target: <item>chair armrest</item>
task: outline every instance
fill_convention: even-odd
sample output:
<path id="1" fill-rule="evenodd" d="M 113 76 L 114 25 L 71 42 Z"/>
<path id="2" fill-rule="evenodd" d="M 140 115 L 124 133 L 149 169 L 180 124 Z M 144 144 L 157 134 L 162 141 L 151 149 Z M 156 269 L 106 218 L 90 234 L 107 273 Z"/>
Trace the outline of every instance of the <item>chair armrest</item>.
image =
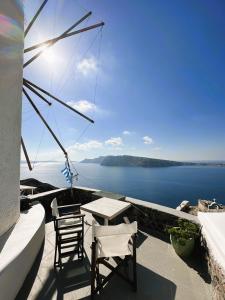
<path id="1" fill-rule="evenodd" d="M 125 223 L 126 224 L 130 224 L 130 221 L 128 217 L 126 216 L 124 216 L 123 219 Z"/>
<path id="2" fill-rule="evenodd" d="M 86 215 L 84 214 L 77 214 L 75 215 L 66 216 L 58 217 L 55 219 L 57 220 L 69 219 L 76 218 L 82 218 Z"/>
<path id="3" fill-rule="evenodd" d="M 67 208 L 72 207 L 81 206 L 81 203 L 77 203 L 79 204 L 72 204 L 68 205 L 58 206 L 59 210 L 61 208 L 65 208 L 69 207 Z"/>

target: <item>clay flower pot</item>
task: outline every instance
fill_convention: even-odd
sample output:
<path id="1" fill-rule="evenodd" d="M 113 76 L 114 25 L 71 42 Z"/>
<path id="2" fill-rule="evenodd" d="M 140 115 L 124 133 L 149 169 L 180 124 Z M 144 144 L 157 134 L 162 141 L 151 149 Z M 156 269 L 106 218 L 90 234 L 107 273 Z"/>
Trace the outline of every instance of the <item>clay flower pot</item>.
<path id="1" fill-rule="evenodd" d="M 170 235 L 170 240 L 173 247 L 175 251 L 179 256 L 184 257 L 188 257 L 192 254 L 194 247 L 195 243 L 195 239 L 194 238 L 184 239 L 184 242 L 180 243 L 176 238 L 176 237 L 171 234 Z"/>

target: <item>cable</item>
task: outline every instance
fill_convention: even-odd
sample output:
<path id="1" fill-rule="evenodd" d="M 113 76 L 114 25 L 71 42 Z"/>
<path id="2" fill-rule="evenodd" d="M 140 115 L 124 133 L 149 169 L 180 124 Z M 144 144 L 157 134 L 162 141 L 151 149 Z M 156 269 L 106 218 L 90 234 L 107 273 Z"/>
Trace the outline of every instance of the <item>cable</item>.
<path id="1" fill-rule="evenodd" d="M 33 164 L 32 168 L 34 169 L 34 167 L 37 162 L 38 155 L 40 150 L 40 147 L 42 143 L 46 130 L 47 129 L 45 125 L 43 124 L 41 136 L 40 141 L 38 145 L 36 153 L 35 158 L 33 161 Z M 48 107 L 47 118 L 48 118 L 50 110 L 50 107 Z"/>
<path id="2" fill-rule="evenodd" d="M 94 91 L 93 100 L 94 105 L 96 105 L 96 98 L 98 83 L 99 75 L 99 71 L 97 71 L 95 81 Z M 100 37 L 98 51 L 97 56 L 97 60 L 99 63 L 100 59 L 101 52 L 102 42 L 102 29 L 104 28 L 101 28 L 100 31 Z M 93 117 L 94 115 L 94 111 L 92 116 Z"/>
<path id="3" fill-rule="evenodd" d="M 99 29 L 98 31 L 90 43 L 90 44 L 79 60 L 82 61 L 86 55 L 92 47 L 96 40 L 100 31 Z M 71 63 L 71 69 L 74 77 L 70 80 L 73 81 L 76 79 L 77 75 L 77 71 L 74 72 L 74 69 L 76 70 L 76 68 L 73 68 L 72 67 L 74 67 L 75 59 L 75 53 L 74 55 L 73 62 Z M 63 88 L 65 88 L 65 87 L 69 82 L 68 80 L 64 80 L 64 82 L 61 88 L 60 89 L 59 93 L 61 93 Z M 70 77 L 72 77 L 71 75 Z"/>
<path id="4" fill-rule="evenodd" d="M 97 37 L 99 34 L 100 33 L 99 47 L 98 48 L 97 60 L 99 60 L 101 54 L 102 38 L 102 27 L 98 32 L 94 38 L 92 42 L 83 56 L 87 55 L 86 54 L 90 49 L 97 38 Z M 75 167 L 72 161 L 70 160 L 72 166 L 78 175 L 82 177 L 86 180 L 90 182 L 92 186 L 93 184 L 95 185 L 96 183 L 89 178 L 88 178 L 79 172 L 78 171 Z M 96 77 L 94 91 L 93 100 L 94 105 L 96 102 L 97 87 L 98 83 L 98 74 L 97 72 Z M 90 126 L 92 124 L 88 124 L 84 129 L 80 135 L 75 142 L 76 144 L 86 132 Z"/>
<path id="5" fill-rule="evenodd" d="M 76 40 L 74 39 L 73 49 L 72 53 L 70 57 L 70 59 L 68 59 L 67 65 L 62 76 L 61 75 L 61 79 L 64 78 L 64 80 L 65 81 L 59 80 L 60 83 L 62 81 L 62 83 L 57 92 L 58 96 L 61 93 L 64 87 L 66 82 L 67 82 L 67 78 L 71 76 L 66 75 L 68 76 L 66 77 L 65 75 L 69 69 L 70 68 L 72 68 L 74 63 L 76 53 L 75 52 L 75 47 L 77 46 L 79 50 L 80 43 L 83 36 L 81 33 L 78 38 L 78 42 L 76 44 Z M 85 26 L 86 26 L 90 18 L 90 15 L 85 21 Z"/>

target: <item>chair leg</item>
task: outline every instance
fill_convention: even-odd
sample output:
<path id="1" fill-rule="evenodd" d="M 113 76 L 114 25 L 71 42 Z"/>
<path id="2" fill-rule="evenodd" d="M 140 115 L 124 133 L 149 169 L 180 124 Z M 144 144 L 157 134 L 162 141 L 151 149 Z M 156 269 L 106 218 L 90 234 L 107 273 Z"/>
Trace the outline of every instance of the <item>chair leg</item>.
<path id="1" fill-rule="evenodd" d="M 58 248 L 57 246 L 58 252 L 58 265 L 61 271 L 62 269 L 62 265 L 61 250 L 59 240 L 59 236 L 57 240 L 57 244 Z"/>
<path id="2" fill-rule="evenodd" d="M 84 255 L 84 217 L 82 217 L 82 233 L 80 234 L 82 234 L 81 249 L 81 258 L 83 261 Z"/>
<path id="3" fill-rule="evenodd" d="M 100 285 L 101 283 L 100 274 L 99 269 L 99 265 L 97 262 L 96 267 L 96 277 L 97 285 Z"/>
<path id="4" fill-rule="evenodd" d="M 95 286 L 96 270 L 96 245 L 94 241 L 92 244 L 92 252 L 91 269 L 91 298 L 92 300 L 94 299 L 95 291 Z"/>
<path id="5" fill-rule="evenodd" d="M 135 293 L 137 290 L 137 271 L 136 256 L 136 234 L 133 240 L 133 289 Z"/>
<path id="6" fill-rule="evenodd" d="M 54 261 L 54 267 L 56 267 L 57 261 L 57 247 L 58 249 L 57 240 L 57 235 L 56 233 L 55 240 L 55 248 Z"/>

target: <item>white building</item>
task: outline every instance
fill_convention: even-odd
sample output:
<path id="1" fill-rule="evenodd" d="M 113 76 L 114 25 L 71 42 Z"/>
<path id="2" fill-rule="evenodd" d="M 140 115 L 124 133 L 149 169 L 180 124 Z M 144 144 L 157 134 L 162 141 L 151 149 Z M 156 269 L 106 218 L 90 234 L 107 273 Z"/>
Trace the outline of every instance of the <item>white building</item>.
<path id="1" fill-rule="evenodd" d="M 39 205 L 33 208 L 26 214 L 20 214 L 19 190 L 20 166 L 21 117 L 22 97 L 23 60 L 24 38 L 24 24 L 23 5 L 22 0 L 5 0 L 0 2 L 0 287 L 1 299 L 7 300 L 14 299 L 31 266 L 43 240 L 44 232 L 43 220 L 44 214 L 43 208 Z M 32 217 L 33 223 L 29 221 Z M 17 275 L 19 270 L 20 276 Z"/>

